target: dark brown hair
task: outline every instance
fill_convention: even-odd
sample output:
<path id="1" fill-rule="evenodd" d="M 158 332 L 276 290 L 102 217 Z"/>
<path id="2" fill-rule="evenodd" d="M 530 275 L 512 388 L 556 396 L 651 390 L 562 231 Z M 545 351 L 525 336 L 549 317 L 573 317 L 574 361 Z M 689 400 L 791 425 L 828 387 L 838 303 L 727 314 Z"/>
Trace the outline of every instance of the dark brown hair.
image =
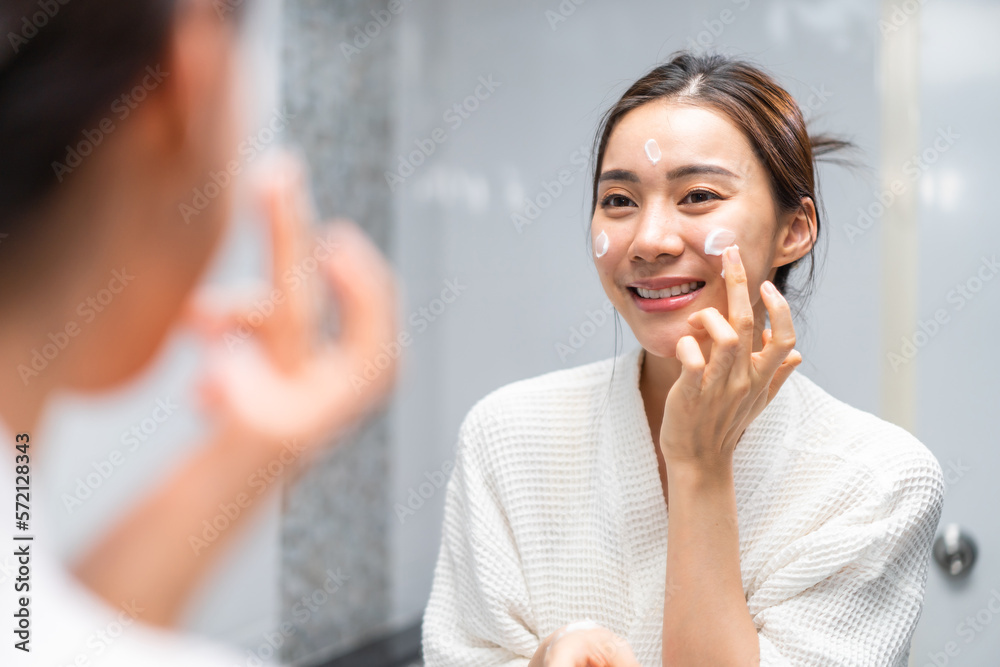
<path id="1" fill-rule="evenodd" d="M 148 67 L 156 67 L 165 47 L 179 0 L 4 0 L 0 5 L 0 138 L 0 232 L 7 232 L 17 218 L 30 210 L 55 189 L 59 181 L 53 163 L 66 160 L 67 146 L 75 146 L 94 122 L 106 115 L 115 98 L 132 88 Z M 238 20 L 245 3 L 241 0 L 216 0 L 220 20 L 230 13 Z"/>
<path id="2" fill-rule="evenodd" d="M 679 51 L 666 63 L 656 67 L 633 84 L 602 119 L 594 147 L 595 154 L 591 213 L 592 217 L 597 205 L 598 179 L 609 138 L 619 121 L 629 112 L 653 100 L 672 100 L 710 108 L 723 114 L 744 133 L 769 176 L 773 197 L 779 212 L 785 213 L 799 208 L 803 197 L 810 197 L 817 206 L 817 241 L 820 229 L 820 205 L 817 198 L 814 167 L 816 158 L 835 150 L 853 147 L 850 142 L 827 136 L 810 136 L 798 104 L 773 78 L 751 63 L 716 54 L 697 55 Z M 784 294 L 788 289 L 788 275 L 797 262 L 777 268 L 774 284 Z M 814 279 L 815 243 L 809 253 L 810 265 L 807 287 L 811 289 Z"/>

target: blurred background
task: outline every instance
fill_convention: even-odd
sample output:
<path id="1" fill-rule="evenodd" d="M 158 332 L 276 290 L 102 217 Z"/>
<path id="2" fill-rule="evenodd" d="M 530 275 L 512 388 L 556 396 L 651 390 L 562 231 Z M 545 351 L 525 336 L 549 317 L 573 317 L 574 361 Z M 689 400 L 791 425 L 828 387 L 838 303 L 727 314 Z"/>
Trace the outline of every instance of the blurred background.
<path id="1" fill-rule="evenodd" d="M 797 98 L 814 130 L 838 133 L 858 144 L 857 167 L 823 166 L 819 183 L 826 214 L 821 234 L 818 289 L 797 317 L 803 373 L 839 399 L 908 428 L 938 456 L 948 482 L 942 526 L 941 564 L 931 563 L 923 614 L 913 642 L 911 665 L 995 665 L 1000 651 L 1000 533 L 994 513 L 1000 494 L 993 476 L 1000 465 L 992 418 L 1000 403 L 1000 357 L 994 348 L 1000 317 L 1000 225 L 982 199 L 1000 140 L 994 121 L 1000 101 L 1000 3 L 982 1 L 854 0 L 543 0 L 416 0 L 245 0 L 253 3 L 245 35 L 246 108 L 251 132 L 262 144 L 298 146 L 309 162 L 316 201 L 323 216 L 346 215 L 360 222 L 392 258 L 402 284 L 402 374 L 395 398 L 356 438 L 337 448 L 266 505 L 186 613 L 187 629 L 241 646 L 247 665 L 276 654 L 289 665 L 363 664 L 416 664 L 420 618 L 431 587 L 447 478 L 462 417 L 480 397 L 508 382 L 612 356 L 637 344 L 627 329 L 617 329 L 587 249 L 591 147 L 599 118 L 632 81 L 682 47 L 740 55 L 763 65 Z M 43 490 L 62 537 L 59 552 L 68 560 L 81 551 L 164 471 L 180 462 L 203 429 L 192 392 L 202 354 L 192 338 L 179 331 L 147 374 L 134 384 L 101 399 L 65 399 L 49 414 Z M 266 255 L 258 221 L 241 209 L 210 277 L 213 283 L 237 283 L 260 276 Z M 106 475 L 99 472 L 113 449 L 125 451 L 125 462 Z M 258 133 L 276 117 L 289 119 L 280 133 Z"/>

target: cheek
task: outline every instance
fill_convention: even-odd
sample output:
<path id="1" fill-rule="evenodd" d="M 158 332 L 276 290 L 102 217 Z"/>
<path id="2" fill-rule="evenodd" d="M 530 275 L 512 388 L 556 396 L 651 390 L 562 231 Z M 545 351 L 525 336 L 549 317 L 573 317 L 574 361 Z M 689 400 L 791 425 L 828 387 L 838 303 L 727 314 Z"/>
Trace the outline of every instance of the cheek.
<path id="1" fill-rule="evenodd" d="M 594 251 L 594 255 L 595 259 L 600 260 L 605 257 L 610 249 L 610 239 L 606 231 L 602 228 L 596 232 L 592 239 L 592 243 Z"/>
<path id="2" fill-rule="evenodd" d="M 766 248 L 748 248 L 745 252 L 741 246 L 741 258 L 743 262 L 746 275 L 751 302 L 756 303 L 760 298 L 759 287 L 768 278 L 771 268 L 768 258 L 769 256 Z"/>
<path id="3" fill-rule="evenodd" d="M 722 268 L 722 255 L 726 248 L 737 244 L 751 287 L 758 276 L 766 258 L 763 246 L 767 241 L 759 236 L 758 230 L 734 225 L 730 226 L 719 225 L 708 227 L 704 230 L 704 235 L 693 240 L 698 246 L 699 251 L 709 258 L 712 263 L 718 267 L 720 277 L 724 278 L 725 274 Z"/>
<path id="4" fill-rule="evenodd" d="M 606 226 L 595 221 L 591 231 L 592 247 L 593 247 L 592 258 L 602 285 L 609 298 L 614 299 L 615 287 L 615 276 L 617 269 L 621 262 L 621 256 L 627 245 L 619 236 L 613 226 Z"/>
<path id="5" fill-rule="evenodd" d="M 604 271 L 612 271 L 626 253 L 632 239 L 629 228 L 624 225 L 608 225 L 601 221 L 596 220 L 592 223 L 591 232 L 592 247 L 593 249 L 592 258 L 598 268 Z"/>

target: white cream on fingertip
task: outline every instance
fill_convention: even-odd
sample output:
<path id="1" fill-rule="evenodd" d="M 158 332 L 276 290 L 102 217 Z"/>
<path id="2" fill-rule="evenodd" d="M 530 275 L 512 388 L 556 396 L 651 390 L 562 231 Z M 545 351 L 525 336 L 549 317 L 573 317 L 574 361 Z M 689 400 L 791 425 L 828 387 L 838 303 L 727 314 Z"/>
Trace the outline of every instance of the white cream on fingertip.
<path id="1" fill-rule="evenodd" d="M 609 248 L 609 238 L 603 229 L 595 240 L 595 256 L 599 258 L 603 257 L 607 252 Z"/>
<path id="2" fill-rule="evenodd" d="M 566 633 L 582 630 L 588 630 L 600 627 L 597 623 L 589 619 L 584 619 L 586 620 L 579 621 L 566 625 L 563 632 Z"/>
<path id="3" fill-rule="evenodd" d="M 584 619 L 584 620 L 571 623 L 565 626 L 555 637 L 547 649 L 560 640 L 564 636 L 573 632 L 596 629 L 601 627 L 599 624 L 589 619 Z"/>
<path id="4" fill-rule="evenodd" d="M 705 240 L 704 253 L 710 255 L 721 256 L 724 250 L 735 243 L 735 234 L 730 230 L 723 228 L 715 228 L 710 231 Z M 720 276 L 725 277 L 724 267 Z"/>
<path id="5" fill-rule="evenodd" d="M 660 149 L 655 139 L 650 138 L 645 144 L 644 149 L 647 157 L 654 166 L 655 166 L 662 156 Z"/>
<path id="6" fill-rule="evenodd" d="M 725 271 L 724 267 L 722 271 L 720 274 L 724 279 L 725 276 Z M 738 248 L 739 247 L 735 244 L 731 245 L 733 246 L 727 246 L 727 248 L 730 247 L 734 247 Z"/>

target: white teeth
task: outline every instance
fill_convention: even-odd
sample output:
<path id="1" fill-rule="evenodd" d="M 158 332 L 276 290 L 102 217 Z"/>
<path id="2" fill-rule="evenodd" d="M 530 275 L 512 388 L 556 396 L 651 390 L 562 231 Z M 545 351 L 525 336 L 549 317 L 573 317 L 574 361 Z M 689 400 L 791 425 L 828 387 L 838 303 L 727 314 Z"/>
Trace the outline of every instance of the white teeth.
<path id="1" fill-rule="evenodd" d="M 664 298 L 686 294 L 699 288 L 699 281 L 694 281 L 689 283 L 660 290 L 650 290 L 642 288 L 635 288 L 641 297 L 649 299 L 655 299 Z"/>

